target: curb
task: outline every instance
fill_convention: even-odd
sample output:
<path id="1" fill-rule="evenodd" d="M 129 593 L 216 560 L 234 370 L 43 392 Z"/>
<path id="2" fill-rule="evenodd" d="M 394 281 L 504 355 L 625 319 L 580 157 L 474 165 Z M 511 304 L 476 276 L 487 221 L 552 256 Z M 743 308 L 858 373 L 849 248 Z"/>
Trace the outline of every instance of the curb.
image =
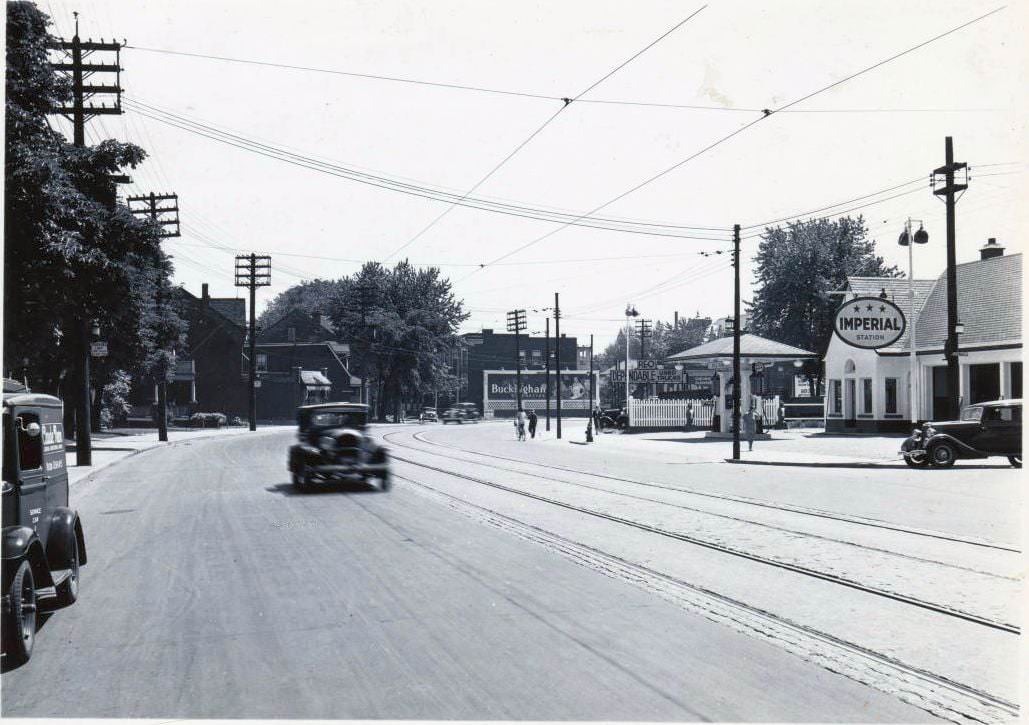
<path id="1" fill-rule="evenodd" d="M 874 462 L 800 462 L 724 459 L 726 463 L 734 464 L 791 467 L 836 468 L 853 468 L 857 469 L 874 468 L 897 468 L 904 467 L 892 461 Z"/>
<path id="2" fill-rule="evenodd" d="M 158 441 L 153 444 L 143 448 L 134 449 L 132 452 L 118 458 L 96 466 L 91 466 L 91 470 L 85 475 L 73 481 L 69 480 L 69 489 L 77 486 L 92 479 L 100 473 L 113 466 L 139 454 L 154 450 L 159 448 L 176 446 L 180 444 L 208 438 L 216 438 L 221 436 L 214 435 L 210 436 L 201 436 L 164 442 Z M 245 435 L 245 433 L 237 434 L 238 435 Z"/>

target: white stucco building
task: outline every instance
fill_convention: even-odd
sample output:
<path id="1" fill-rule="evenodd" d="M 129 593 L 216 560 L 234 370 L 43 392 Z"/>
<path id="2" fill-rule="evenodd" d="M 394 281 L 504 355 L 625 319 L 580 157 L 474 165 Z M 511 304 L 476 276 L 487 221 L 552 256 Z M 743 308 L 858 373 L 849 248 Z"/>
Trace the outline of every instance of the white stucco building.
<path id="1" fill-rule="evenodd" d="M 945 273 L 934 280 L 915 280 L 914 310 L 911 314 L 908 279 L 849 277 L 841 302 L 856 297 L 885 296 L 901 308 L 908 319 L 905 334 L 890 347 L 871 351 L 851 346 L 834 334 L 825 356 L 826 402 L 826 431 L 903 431 L 909 429 L 913 411 L 916 420 L 942 419 L 951 415 L 947 409 L 946 388 L 947 369 L 943 349 L 947 336 L 947 282 Z M 959 337 L 961 401 L 963 405 L 1001 398 L 1022 398 L 1022 254 L 1004 255 L 1004 248 L 991 239 L 981 250 L 981 260 L 957 265 L 958 320 L 965 328 Z M 913 328 L 916 342 L 914 396 L 911 392 L 909 339 Z"/>

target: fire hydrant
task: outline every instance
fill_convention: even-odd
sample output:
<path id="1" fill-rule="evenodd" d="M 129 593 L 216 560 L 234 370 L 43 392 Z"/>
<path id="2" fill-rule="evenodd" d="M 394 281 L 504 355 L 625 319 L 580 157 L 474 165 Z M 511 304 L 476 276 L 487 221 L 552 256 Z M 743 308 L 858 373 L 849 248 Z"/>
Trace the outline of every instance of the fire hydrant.
<path id="1" fill-rule="evenodd" d="M 592 427 L 592 417 L 588 421 L 586 431 L 586 443 L 590 443 L 594 442 Z"/>

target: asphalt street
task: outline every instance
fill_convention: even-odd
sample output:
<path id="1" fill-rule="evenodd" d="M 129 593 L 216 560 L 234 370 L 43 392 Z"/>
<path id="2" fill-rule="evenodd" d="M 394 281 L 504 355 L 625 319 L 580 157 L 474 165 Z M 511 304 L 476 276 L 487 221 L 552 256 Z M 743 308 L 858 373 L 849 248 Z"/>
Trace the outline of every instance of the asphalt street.
<path id="1" fill-rule="evenodd" d="M 133 456 L 74 486 L 71 496 L 85 523 L 90 564 L 83 570 L 81 602 L 46 621 L 29 665 L 3 674 L 3 716 L 54 717 L 624 720 L 837 721 L 930 721 L 933 715 L 773 644 L 685 609 L 623 578 L 608 576 L 548 546 L 479 520 L 401 478 L 387 494 L 354 484 L 298 495 L 288 483 L 284 456 L 292 435 L 278 432 L 190 441 Z M 446 432 L 450 437 L 481 437 L 489 426 Z"/>

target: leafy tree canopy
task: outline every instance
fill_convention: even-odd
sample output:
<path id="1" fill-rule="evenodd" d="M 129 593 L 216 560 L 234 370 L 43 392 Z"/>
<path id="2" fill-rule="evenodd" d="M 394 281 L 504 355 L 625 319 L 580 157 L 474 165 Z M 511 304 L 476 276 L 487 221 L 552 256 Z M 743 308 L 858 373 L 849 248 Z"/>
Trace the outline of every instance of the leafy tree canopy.
<path id="1" fill-rule="evenodd" d="M 36 388 L 56 392 L 83 353 L 84 333 L 96 319 L 109 343 L 110 358 L 97 366 L 99 376 L 118 368 L 133 369 L 162 357 L 158 350 L 174 345 L 183 336 L 184 326 L 169 308 L 153 305 L 159 292 L 169 290 L 170 261 L 161 249 L 157 226 L 137 218 L 116 201 L 116 190 L 110 176 L 140 164 L 147 154 L 136 145 L 107 140 L 93 146 L 75 147 L 52 129 L 46 114 L 70 97 L 68 85 L 52 70 L 46 48 L 49 19 L 30 2 L 8 2 L 5 138 L 5 212 L 4 371 L 28 376 Z"/>
<path id="2" fill-rule="evenodd" d="M 897 267 L 887 267 L 881 256 L 875 255 L 875 242 L 868 238 L 863 216 L 853 218 L 848 216 L 833 220 L 825 218 L 803 221 L 766 229 L 755 257 L 757 291 L 749 307 L 751 331 L 764 337 L 822 354 L 828 346 L 836 304 L 828 292 L 842 288 L 848 276 L 903 276 Z"/>

